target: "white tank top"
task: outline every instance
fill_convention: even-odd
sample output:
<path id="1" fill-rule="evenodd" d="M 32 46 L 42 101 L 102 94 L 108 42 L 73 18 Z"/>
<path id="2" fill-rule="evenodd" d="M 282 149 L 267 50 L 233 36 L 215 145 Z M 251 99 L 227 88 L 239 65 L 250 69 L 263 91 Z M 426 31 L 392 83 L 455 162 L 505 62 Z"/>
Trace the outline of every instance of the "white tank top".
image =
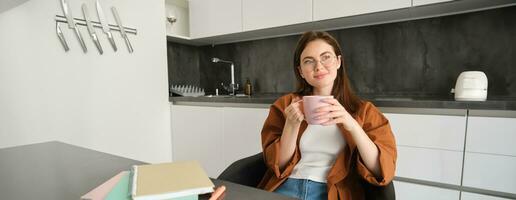
<path id="1" fill-rule="evenodd" d="M 303 179 L 307 179 L 318 182 L 327 183 L 327 176 L 335 161 L 336 157 L 341 150 L 345 147 L 346 143 L 339 129 L 336 125 L 329 126 L 313 125 L 309 125 L 301 137 L 299 146 L 301 155 L 301 158 L 299 162 L 294 168 L 289 178 Z"/>

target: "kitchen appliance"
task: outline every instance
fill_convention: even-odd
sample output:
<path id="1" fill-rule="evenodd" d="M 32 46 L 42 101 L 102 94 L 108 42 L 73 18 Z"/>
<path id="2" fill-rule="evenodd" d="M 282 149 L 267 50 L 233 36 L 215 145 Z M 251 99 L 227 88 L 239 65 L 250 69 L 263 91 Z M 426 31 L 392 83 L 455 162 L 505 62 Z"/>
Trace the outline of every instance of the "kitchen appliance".
<path id="1" fill-rule="evenodd" d="M 451 91 L 455 93 L 454 96 L 456 101 L 485 101 L 487 98 L 488 81 L 487 77 L 485 73 L 481 71 L 463 71 L 458 77 L 456 81 L 455 88 Z"/>

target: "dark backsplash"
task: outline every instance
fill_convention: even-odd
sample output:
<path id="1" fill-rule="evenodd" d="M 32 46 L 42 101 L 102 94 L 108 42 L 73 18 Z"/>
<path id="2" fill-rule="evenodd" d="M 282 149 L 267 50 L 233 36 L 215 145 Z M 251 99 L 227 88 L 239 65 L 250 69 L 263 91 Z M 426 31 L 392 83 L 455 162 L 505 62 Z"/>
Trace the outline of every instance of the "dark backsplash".
<path id="1" fill-rule="evenodd" d="M 410 96 L 449 96 L 449 92 L 460 72 L 467 70 L 478 70 L 486 72 L 489 82 L 489 96 L 516 98 L 516 31 L 516 6 L 509 7 L 465 14 L 338 30 L 328 32 L 338 40 L 344 53 L 343 57 L 353 86 L 356 92 L 361 95 Z M 216 88 L 221 88 L 220 83 L 230 83 L 230 68 L 229 64 L 211 62 L 212 56 L 235 62 L 235 81 L 242 85 L 249 77 L 256 93 L 283 93 L 295 90 L 295 79 L 292 65 L 293 54 L 299 35 L 234 43 L 221 45 L 196 47 L 168 42 L 169 84 L 194 84 L 205 88 L 207 94 L 212 94 Z"/>

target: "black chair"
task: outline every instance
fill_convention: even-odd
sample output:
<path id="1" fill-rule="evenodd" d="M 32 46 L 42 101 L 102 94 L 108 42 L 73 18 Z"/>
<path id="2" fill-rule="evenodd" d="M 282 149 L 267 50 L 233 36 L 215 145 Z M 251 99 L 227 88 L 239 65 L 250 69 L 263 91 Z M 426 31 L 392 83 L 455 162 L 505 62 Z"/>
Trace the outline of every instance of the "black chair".
<path id="1" fill-rule="evenodd" d="M 262 153 L 258 153 L 258 154 L 238 160 L 233 163 L 222 172 L 217 179 L 228 181 L 252 187 L 256 187 L 259 183 L 263 177 L 267 169 L 267 168 L 263 159 Z M 365 198 L 369 200 L 395 200 L 395 193 L 394 186 L 392 182 L 385 186 L 375 186 L 363 181 L 362 185 L 366 191 Z"/>

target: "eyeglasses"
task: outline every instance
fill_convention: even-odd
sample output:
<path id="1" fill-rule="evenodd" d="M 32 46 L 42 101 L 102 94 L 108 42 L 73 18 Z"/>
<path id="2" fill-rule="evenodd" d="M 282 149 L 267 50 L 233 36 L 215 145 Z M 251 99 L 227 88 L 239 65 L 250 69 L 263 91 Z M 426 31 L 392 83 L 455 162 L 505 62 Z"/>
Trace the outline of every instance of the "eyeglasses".
<path id="1" fill-rule="evenodd" d="M 316 67 L 318 62 L 320 62 L 323 66 L 327 68 L 332 67 L 333 64 L 335 63 L 337 56 L 328 53 L 322 55 L 319 60 L 317 60 L 313 58 L 307 58 L 302 61 L 301 66 L 303 68 L 308 69 L 315 70 Z"/>

